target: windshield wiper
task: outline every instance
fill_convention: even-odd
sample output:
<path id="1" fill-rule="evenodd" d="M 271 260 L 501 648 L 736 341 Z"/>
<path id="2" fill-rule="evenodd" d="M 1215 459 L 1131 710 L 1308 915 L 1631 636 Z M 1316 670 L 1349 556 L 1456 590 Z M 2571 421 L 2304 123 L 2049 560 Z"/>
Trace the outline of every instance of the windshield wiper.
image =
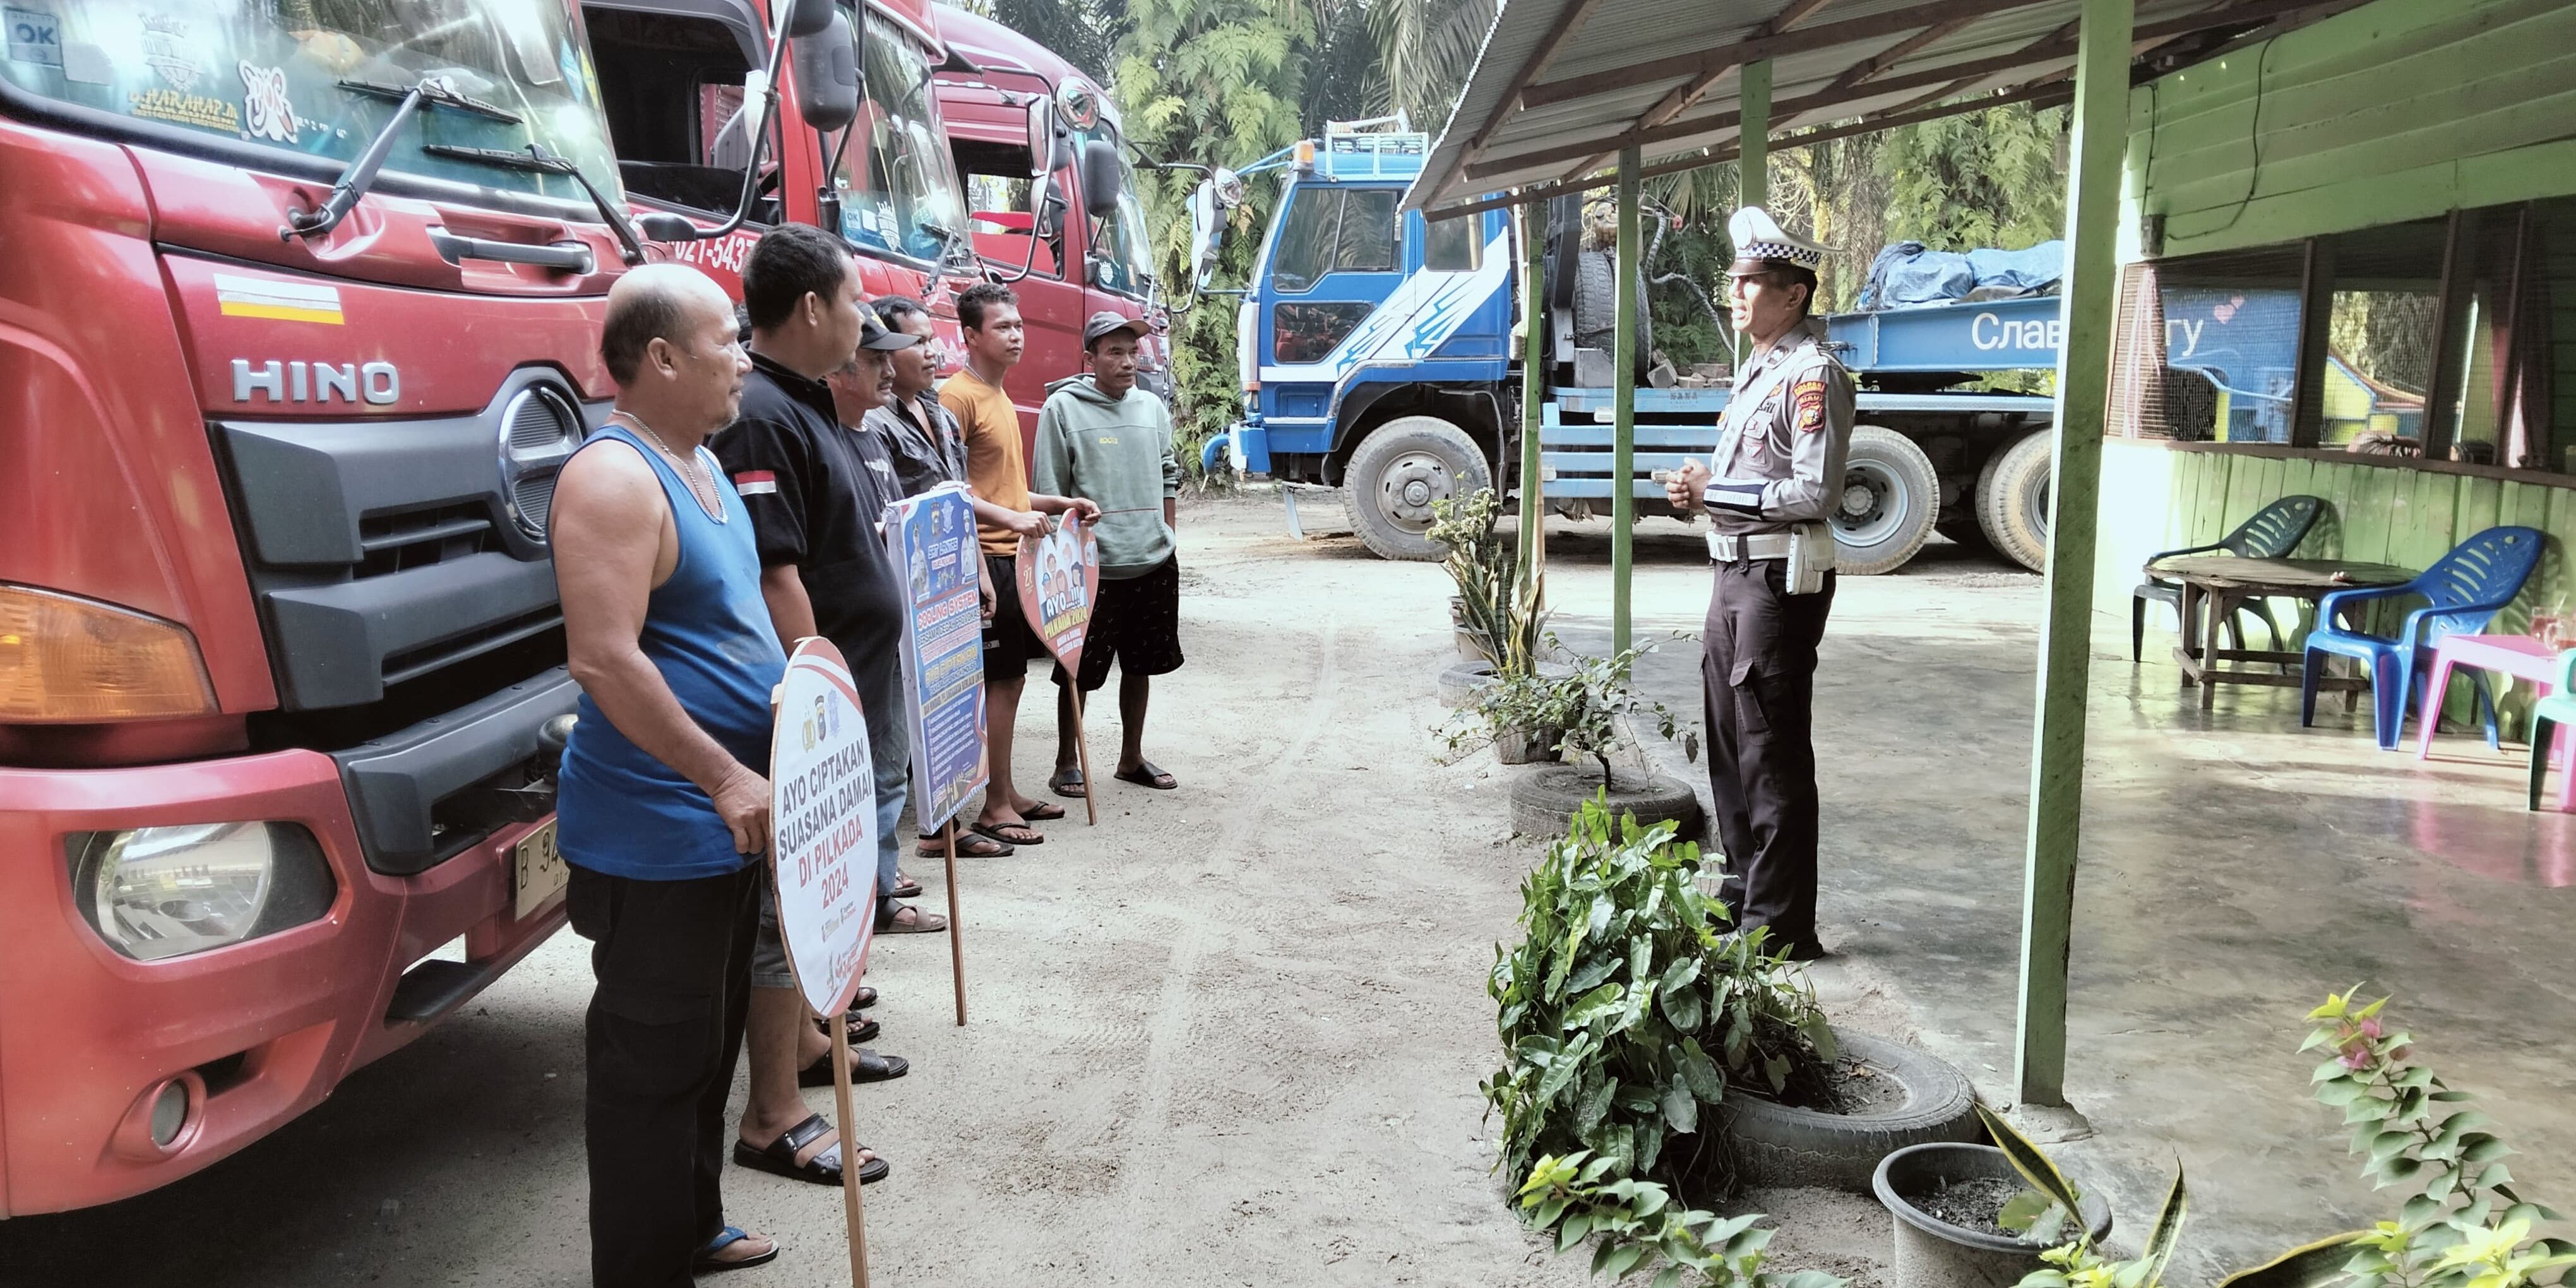
<path id="1" fill-rule="evenodd" d="M 503 109 L 460 94 L 439 78 L 431 77 L 407 89 L 371 81 L 345 80 L 338 82 L 340 89 L 358 95 L 399 100 L 399 105 L 363 151 L 342 170 L 329 197 L 319 207 L 289 214 L 289 223 L 279 229 L 280 241 L 323 236 L 333 230 L 373 185 L 401 128 L 424 104 L 459 110 L 508 124 L 520 124 L 522 118 Z"/>
<path id="2" fill-rule="evenodd" d="M 642 264 L 646 257 L 642 244 L 625 211 L 596 188 L 579 167 L 566 158 L 547 153 L 539 144 L 529 143 L 525 152 L 502 149 L 472 148 L 440 144 L 426 145 L 420 150 L 427 155 L 537 173 L 570 176 L 589 197 L 623 247 L 622 259 L 630 266 Z"/>

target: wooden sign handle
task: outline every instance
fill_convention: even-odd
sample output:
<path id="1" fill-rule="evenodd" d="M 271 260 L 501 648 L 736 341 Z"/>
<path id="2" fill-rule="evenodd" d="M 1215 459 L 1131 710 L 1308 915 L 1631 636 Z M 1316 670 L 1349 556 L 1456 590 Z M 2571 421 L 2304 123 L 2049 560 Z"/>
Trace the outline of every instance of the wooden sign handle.
<path id="1" fill-rule="evenodd" d="M 859 1148 L 854 1139 L 850 1049 L 847 1023 L 836 1015 L 828 1026 L 834 1034 L 833 1051 L 835 1094 L 841 1149 L 846 1226 L 854 1288 L 868 1288 L 869 1282 L 861 1189 Z"/>
<path id="2" fill-rule="evenodd" d="M 1078 761 L 1082 776 L 1088 826 L 1097 826 L 1095 786 L 1088 754 L 1087 736 L 1084 727 L 1085 697 L 1078 684 L 1078 676 L 1068 676 L 1073 701 L 1075 738 L 1077 745 Z"/>
<path id="3" fill-rule="evenodd" d="M 952 970 L 957 1026 L 964 1026 L 967 1021 L 966 989 L 963 976 L 962 936 L 962 920 L 960 912 L 956 856 L 958 843 L 958 827 L 953 815 L 945 825 L 945 872 L 949 927 L 952 950 Z"/>

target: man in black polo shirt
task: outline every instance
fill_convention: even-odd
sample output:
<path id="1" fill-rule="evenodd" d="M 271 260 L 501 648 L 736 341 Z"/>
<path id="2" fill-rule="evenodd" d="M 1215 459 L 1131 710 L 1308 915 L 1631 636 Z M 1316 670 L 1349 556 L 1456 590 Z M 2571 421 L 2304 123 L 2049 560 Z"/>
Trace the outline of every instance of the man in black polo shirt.
<path id="1" fill-rule="evenodd" d="M 869 729 L 878 800 L 880 925 L 894 911 L 892 877 L 897 827 L 906 794 L 908 750 L 899 703 L 900 574 L 887 555 L 878 526 L 884 506 L 901 493 L 883 446 L 841 427 L 828 381 L 863 343 L 879 351 L 911 343 L 876 326 L 861 297 L 858 268 L 840 239 L 810 226 L 782 225 L 766 234 L 744 267 L 743 284 L 754 355 L 737 420 L 709 444 L 739 490 L 750 516 L 763 569 L 762 592 L 782 645 L 816 634 L 834 642 L 848 662 Z M 797 992 L 776 935 L 774 898 L 763 900 L 764 932 L 755 948 L 749 1033 L 751 1087 L 734 1152 L 736 1163 L 821 1184 L 841 1184 L 842 1152 L 827 1121 L 805 1110 L 799 1082 L 828 1083 L 828 1047 Z M 907 1068 L 900 1059 L 862 1051 L 853 1070 L 862 1081 L 900 1076 Z M 875 1181 L 888 1167 L 860 1148 L 861 1180 Z M 905 907 L 900 915 L 921 923 L 927 916 Z"/>

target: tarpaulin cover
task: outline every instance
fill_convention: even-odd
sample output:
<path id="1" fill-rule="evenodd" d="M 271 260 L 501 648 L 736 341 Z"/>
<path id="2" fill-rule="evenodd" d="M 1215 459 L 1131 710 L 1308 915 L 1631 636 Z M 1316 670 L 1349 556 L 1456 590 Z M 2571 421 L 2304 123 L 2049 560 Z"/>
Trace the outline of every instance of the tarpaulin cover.
<path id="1" fill-rule="evenodd" d="M 1866 311 L 1968 299 L 1972 292 L 1984 292 L 1983 299 L 2040 292 L 2053 287 L 2064 274 L 2065 242 L 2050 240 L 2019 251 L 1980 249 L 1963 253 L 1932 251 L 1919 242 L 1909 241 L 1886 246 L 1873 261 L 1857 306 Z"/>

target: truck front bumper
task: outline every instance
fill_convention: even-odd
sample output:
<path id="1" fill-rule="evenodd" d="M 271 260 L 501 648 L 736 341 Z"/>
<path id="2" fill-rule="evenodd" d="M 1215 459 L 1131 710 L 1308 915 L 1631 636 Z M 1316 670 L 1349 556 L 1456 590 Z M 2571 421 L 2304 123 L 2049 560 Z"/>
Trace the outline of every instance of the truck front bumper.
<path id="1" fill-rule="evenodd" d="M 400 1046 L 540 942 L 564 921 L 560 896 L 515 917 L 511 847 L 550 820 L 509 827 L 414 876 L 373 872 L 362 855 L 340 767 L 320 752 L 286 752 L 144 768 L 76 771 L 0 770 L 0 1217 L 64 1210 L 125 1198 L 188 1175 L 247 1145 L 320 1101 L 349 1071 Z M 67 838 L 81 832 L 253 820 L 300 824 L 318 839 L 337 891 L 320 919 L 223 948 L 155 961 L 134 961 L 109 946 L 79 912 Z M 462 935 L 466 965 L 441 960 L 437 1013 L 395 1005 L 407 969 Z M 151 1129 L 156 1102 L 168 1120 L 178 1086 L 185 1095 L 184 1117 L 174 1134 Z"/>

